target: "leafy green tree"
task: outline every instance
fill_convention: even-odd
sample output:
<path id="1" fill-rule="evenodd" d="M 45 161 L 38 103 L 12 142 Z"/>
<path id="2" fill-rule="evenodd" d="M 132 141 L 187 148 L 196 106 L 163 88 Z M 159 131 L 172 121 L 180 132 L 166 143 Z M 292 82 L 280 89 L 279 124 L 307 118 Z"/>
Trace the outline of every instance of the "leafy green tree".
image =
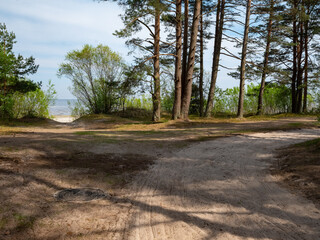
<path id="1" fill-rule="evenodd" d="M 28 79 L 26 79 L 26 76 L 36 73 L 38 69 L 38 65 L 35 64 L 35 60 L 32 56 L 28 58 L 24 58 L 21 54 L 15 55 L 13 51 L 13 47 L 16 42 L 16 37 L 14 33 L 8 31 L 5 24 L 0 23 L 0 116 L 5 117 L 11 115 L 10 110 L 10 106 L 9 102 L 10 95 L 16 92 L 25 93 L 39 89 L 40 89 L 41 83 L 35 83 Z"/>
<path id="2" fill-rule="evenodd" d="M 117 53 L 112 51 L 108 46 L 99 45 L 96 47 L 89 45 L 84 45 L 83 49 L 70 51 L 65 58 L 65 62 L 61 64 L 58 72 L 58 76 L 65 76 L 71 80 L 73 84 L 72 88 L 72 92 L 79 102 L 85 106 L 90 113 L 108 113 L 118 108 L 120 104 L 120 100 L 123 94 L 127 93 L 130 88 L 130 84 L 127 84 L 125 76 L 125 65 L 121 57 Z"/>

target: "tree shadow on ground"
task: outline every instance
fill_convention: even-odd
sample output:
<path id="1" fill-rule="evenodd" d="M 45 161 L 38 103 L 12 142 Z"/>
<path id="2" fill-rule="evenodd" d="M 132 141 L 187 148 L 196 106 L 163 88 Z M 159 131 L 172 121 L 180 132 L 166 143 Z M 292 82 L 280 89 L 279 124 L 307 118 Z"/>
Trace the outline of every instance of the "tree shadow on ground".
<path id="1" fill-rule="evenodd" d="M 78 237 L 86 239 L 95 239 L 97 235 L 125 237 L 132 229 L 145 227 L 132 225 L 110 223 L 110 220 L 116 222 L 128 215 L 128 211 L 133 208 L 138 209 L 142 212 L 153 212 L 164 216 L 168 220 L 161 222 L 151 222 L 152 226 L 170 223 L 183 222 L 190 226 L 194 226 L 206 232 L 201 239 L 214 239 L 225 233 L 242 238 L 262 239 L 267 238 L 274 240 L 289 237 L 290 231 L 295 231 L 296 238 L 309 239 L 317 239 L 320 233 L 311 230 L 307 233 L 298 227 L 299 223 L 303 226 L 319 224 L 319 220 L 290 211 L 280 206 L 275 208 L 269 205 L 271 200 L 281 198 L 282 192 L 273 193 L 252 183 L 252 176 L 246 174 L 254 166 L 254 162 L 245 166 L 234 163 L 239 172 L 226 171 L 224 175 L 214 173 L 228 168 L 223 158 L 218 161 L 219 151 L 215 154 L 210 154 L 199 160 L 186 157 L 169 156 L 180 150 L 175 147 L 180 138 L 168 138 L 168 136 L 180 136 L 178 131 L 162 134 L 156 133 L 140 134 L 130 131 L 100 131 L 96 134 L 82 135 L 71 133 L 38 133 L 1 136 L 0 140 L 2 153 L 0 155 L 0 179 L 4 180 L 1 185 L 0 197 L 2 206 L 0 213 L 0 220 L 7 221 L 0 229 L 2 239 L 21 239 L 21 236 L 30 236 L 23 239 L 58 239 L 64 236 L 71 239 Z M 87 184 L 86 185 L 108 189 L 123 187 L 121 178 L 127 174 L 144 171 L 165 149 L 169 149 L 169 154 L 154 163 L 162 165 L 161 171 L 150 182 L 135 181 L 136 189 L 149 188 L 154 191 L 153 196 L 165 197 L 169 196 L 182 199 L 183 206 L 190 207 L 197 203 L 202 209 L 214 205 L 218 206 L 227 205 L 232 207 L 226 212 L 203 211 L 198 209 L 194 212 L 168 208 L 139 200 L 139 193 L 128 196 L 115 189 L 111 200 L 86 203 L 67 203 L 55 202 L 52 196 L 54 192 L 63 188 Z M 214 216 L 219 215 L 227 218 L 232 214 L 249 216 L 242 223 L 240 217 L 238 225 L 233 225 L 213 219 L 207 219 L 209 215 Z M 82 222 L 67 215 L 85 216 L 91 210 L 90 218 L 100 218 L 99 223 L 112 226 L 106 228 L 98 227 L 86 220 Z M 201 178 L 193 178 L 190 172 L 204 171 L 214 165 L 214 170 Z M 274 141 L 284 144 L 289 138 L 263 140 L 258 146 L 267 145 Z M 267 194 L 259 203 L 248 194 L 255 191 L 259 196 Z M 254 223 L 249 219 L 253 215 L 259 215 L 264 222 Z M 234 146 L 245 144 L 245 137 L 237 137 Z M 186 172 L 181 176 L 175 176 L 176 167 L 180 167 Z M 241 188 L 234 188 L 233 182 L 239 181 L 238 174 L 240 174 L 241 186 L 248 186 Z M 255 151 L 257 158 L 264 155 L 264 150 L 257 147 Z M 223 190 L 231 194 L 223 195 L 220 188 L 222 182 L 228 183 Z M 200 185 L 208 182 L 212 183 L 212 187 L 203 190 Z M 124 153 L 112 153 L 113 148 L 117 146 Z M 171 170 L 168 179 L 156 178 L 166 174 Z M 101 213 L 102 208 L 105 211 L 115 211 L 110 215 Z M 274 226 L 271 221 L 273 219 L 282 224 Z M 98 147 L 102 148 L 101 153 L 94 153 Z M 55 222 L 51 230 L 47 224 Z M 91 229 L 83 230 L 86 225 L 93 227 Z M 118 141 L 103 141 L 112 138 Z M 231 209 L 242 209 L 236 213 Z M 58 224 L 59 220 L 68 220 Z M 256 142 L 253 137 L 251 143 Z M 242 126 L 233 126 L 238 129 Z M 149 174 L 153 174 L 151 168 Z M 46 231 L 41 230 L 42 226 Z"/>

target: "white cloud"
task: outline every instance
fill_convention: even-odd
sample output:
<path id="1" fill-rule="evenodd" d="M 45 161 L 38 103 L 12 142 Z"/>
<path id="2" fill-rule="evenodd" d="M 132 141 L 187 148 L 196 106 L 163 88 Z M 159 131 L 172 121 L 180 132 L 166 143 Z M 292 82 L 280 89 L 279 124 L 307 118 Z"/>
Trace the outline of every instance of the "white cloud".
<path id="1" fill-rule="evenodd" d="M 85 44 L 89 44 L 96 45 L 101 43 L 109 46 L 115 51 L 119 52 L 124 57 L 126 57 L 127 49 L 123 39 L 119 39 L 111 34 L 115 31 L 123 27 L 122 22 L 119 16 L 121 10 L 115 3 L 109 2 L 100 2 L 89 0 L 33 0 L 0 0 L 0 13 L 2 17 L 1 21 L 5 22 L 9 31 L 13 31 L 16 35 L 17 43 L 14 48 L 14 51 L 27 57 L 33 55 L 40 66 L 37 74 L 31 77 L 32 79 L 46 83 L 48 79 L 52 79 L 55 83 L 58 93 L 58 98 L 69 98 L 73 96 L 65 90 L 70 85 L 70 81 L 65 79 L 57 80 L 56 74 L 59 65 L 64 59 L 65 54 L 69 51 L 80 48 Z"/>

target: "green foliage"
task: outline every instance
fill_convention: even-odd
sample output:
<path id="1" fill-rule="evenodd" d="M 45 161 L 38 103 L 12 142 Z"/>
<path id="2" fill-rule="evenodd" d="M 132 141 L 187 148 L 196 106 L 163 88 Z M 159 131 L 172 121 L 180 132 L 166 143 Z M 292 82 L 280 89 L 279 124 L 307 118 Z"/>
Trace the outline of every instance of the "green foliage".
<path id="1" fill-rule="evenodd" d="M 33 91 L 40 87 L 41 82 L 37 84 L 25 78 L 26 75 L 33 74 L 37 72 L 39 66 L 35 64 L 35 60 L 32 56 L 28 58 L 25 58 L 19 54 L 15 55 L 12 50 L 13 50 L 13 45 L 16 43 L 15 38 L 15 34 L 12 32 L 8 32 L 5 24 L 0 24 L 0 84 L 1 94 L 4 95 L 18 91 L 22 92 Z"/>
<path id="2" fill-rule="evenodd" d="M 27 75 L 36 73 L 38 68 L 33 57 L 25 58 L 19 54 L 15 55 L 13 51 L 13 46 L 16 42 L 14 33 L 7 30 L 6 25 L 0 23 L 0 117 L 5 118 L 10 118 L 20 116 L 20 114 L 22 107 L 17 107 L 18 103 L 24 101 L 28 98 L 35 98 L 34 94 L 40 99 L 42 99 L 40 92 L 41 83 L 35 83 L 25 77 Z M 23 106 L 24 110 L 27 108 L 34 109 L 35 104 L 32 106 Z M 28 100 L 25 104 L 29 104 Z M 19 114 L 16 114 L 18 110 Z M 37 114 L 39 111 L 36 110 Z"/>
<path id="3" fill-rule="evenodd" d="M 71 80 L 73 84 L 71 90 L 73 95 L 77 98 L 78 102 L 72 114 L 81 115 L 85 113 L 92 113 L 96 114 L 103 113 L 108 113 L 118 109 L 126 96 L 130 91 L 131 85 L 125 77 L 125 65 L 121 57 L 117 53 L 112 51 L 108 46 L 98 45 L 96 48 L 90 45 L 86 45 L 80 50 L 74 50 L 66 54 L 65 62 L 61 64 L 58 72 L 58 76 L 65 76 Z"/>
<path id="4" fill-rule="evenodd" d="M 264 99 L 263 97 L 264 107 L 264 113 L 267 114 L 280 113 L 289 112 L 291 108 L 291 89 L 285 85 L 279 84 L 273 83 L 275 84 L 267 84 L 265 90 Z"/>
<path id="5" fill-rule="evenodd" d="M 320 113 L 320 90 L 318 91 L 314 91 L 310 93 L 312 94 L 308 94 L 308 108 L 309 112 L 311 112 Z"/>
<path id="6" fill-rule="evenodd" d="M 222 88 L 216 87 L 214 104 L 213 113 L 213 114 L 220 113 L 235 114 L 237 111 L 239 89 L 238 87 L 230 88 L 229 88 L 225 90 L 220 89 Z"/>
<path id="7" fill-rule="evenodd" d="M 88 110 L 86 109 L 85 108 L 81 103 L 82 102 L 77 101 L 77 103 L 76 101 L 72 107 L 70 103 L 68 103 L 69 107 L 70 109 L 71 107 L 71 115 L 76 118 L 84 116 L 88 114 L 90 114 Z"/>
<path id="8" fill-rule="evenodd" d="M 0 111 L 7 113 L 6 117 L 9 118 L 35 117 L 44 118 L 49 118 L 49 111 L 48 109 L 50 104 L 54 102 L 55 97 L 56 93 L 54 89 L 54 85 L 49 81 L 48 89 L 45 93 L 42 89 L 37 89 L 34 91 L 30 91 L 26 93 L 16 92 L 12 94 L 7 95 L 6 100 L 6 104 L 1 106 L 0 107 Z M 1 107 L 5 107 L 5 109 L 1 109 Z"/>
<path id="9" fill-rule="evenodd" d="M 266 85 L 263 101 L 264 101 L 264 114 L 271 114 L 289 112 L 291 105 L 290 100 L 291 92 L 290 88 L 280 84 L 274 83 L 270 83 Z M 238 113 L 237 112 L 239 89 L 238 87 L 231 88 L 223 90 L 217 86 L 215 94 L 215 100 L 213 112 L 214 114 L 219 113 L 234 114 Z M 244 112 L 247 114 L 255 114 L 257 110 L 257 104 L 260 86 L 261 85 L 255 85 L 251 83 L 247 86 L 245 94 L 244 105 Z"/>
<path id="10" fill-rule="evenodd" d="M 16 222 L 17 226 L 17 230 L 21 230 L 29 228 L 32 228 L 35 222 L 35 217 L 31 216 L 26 216 L 19 213 L 14 213 L 13 216 Z"/>
<path id="11" fill-rule="evenodd" d="M 200 103 L 200 93 L 198 84 L 193 83 L 192 86 L 192 93 L 191 97 L 189 113 L 199 115 Z"/>
<path id="12" fill-rule="evenodd" d="M 138 98 L 135 97 L 127 98 L 125 102 L 125 107 L 128 108 L 134 109 L 135 108 L 139 109 L 152 110 L 152 98 L 145 95 L 142 95 Z"/>
<path id="13" fill-rule="evenodd" d="M 162 96 L 161 104 L 164 111 L 169 112 L 171 112 L 173 107 L 174 101 L 174 92 L 170 93 L 172 94 L 166 94 Z"/>

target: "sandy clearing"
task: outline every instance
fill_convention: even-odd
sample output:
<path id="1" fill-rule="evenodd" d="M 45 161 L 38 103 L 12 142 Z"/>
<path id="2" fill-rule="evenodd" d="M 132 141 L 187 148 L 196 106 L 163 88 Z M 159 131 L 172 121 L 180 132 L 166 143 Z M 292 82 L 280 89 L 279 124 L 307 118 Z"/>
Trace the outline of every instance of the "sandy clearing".
<path id="1" fill-rule="evenodd" d="M 320 136 L 320 129 L 309 129 L 283 132 L 258 133 L 217 139 L 218 140 L 195 143 L 169 156 L 159 159 L 148 171 L 136 178 L 131 187 L 131 192 L 124 201 L 130 201 L 132 205 L 131 212 L 124 234 L 124 239 L 220 239 L 308 239 L 313 240 L 320 239 L 320 211 L 309 201 L 288 191 L 277 184 L 278 179 L 269 173 L 269 167 L 274 158 L 274 150 L 283 147 Z M 117 199 L 120 203 L 123 199 Z"/>
<path id="2" fill-rule="evenodd" d="M 53 120 L 54 120 L 61 123 L 70 123 L 74 121 L 75 119 L 74 117 L 66 115 L 55 115 L 54 117 L 53 115 Z"/>

